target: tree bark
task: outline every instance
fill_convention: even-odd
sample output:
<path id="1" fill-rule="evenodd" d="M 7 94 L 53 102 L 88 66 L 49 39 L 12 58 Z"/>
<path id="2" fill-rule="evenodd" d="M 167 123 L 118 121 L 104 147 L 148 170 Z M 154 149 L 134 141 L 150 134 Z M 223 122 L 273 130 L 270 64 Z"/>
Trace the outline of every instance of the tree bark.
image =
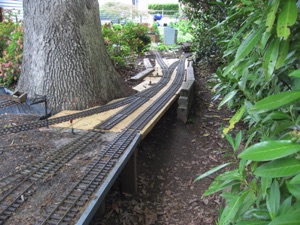
<path id="1" fill-rule="evenodd" d="M 121 97 L 128 93 L 128 88 L 113 67 L 106 50 L 101 32 L 101 27 L 98 0 L 53 0 L 49 1 L 39 0 L 24 0 L 24 44 L 22 70 L 17 89 L 26 92 L 31 99 L 35 94 L 42 95 L 46 95 L 49 106 L 55 112 L 67 109 L 76 109 L 80 110 L 93 106 L 101 101 L 108 101 L 118 97 Z"/>

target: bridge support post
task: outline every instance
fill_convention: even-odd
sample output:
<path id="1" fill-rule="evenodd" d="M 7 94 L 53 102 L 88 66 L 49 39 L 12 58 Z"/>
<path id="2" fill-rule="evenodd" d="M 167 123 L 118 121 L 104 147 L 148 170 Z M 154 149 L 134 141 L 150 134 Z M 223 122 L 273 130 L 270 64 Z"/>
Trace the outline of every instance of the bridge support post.
<path id="1" fill-rule="evenodd" d="M 136 166 L 137 156 L 137 149 L 135 149 L 127 164 L 123 170 L 121 174 L 121 182 L 122 192 L 133 194 L 137 192 L 137 170 Z"/>

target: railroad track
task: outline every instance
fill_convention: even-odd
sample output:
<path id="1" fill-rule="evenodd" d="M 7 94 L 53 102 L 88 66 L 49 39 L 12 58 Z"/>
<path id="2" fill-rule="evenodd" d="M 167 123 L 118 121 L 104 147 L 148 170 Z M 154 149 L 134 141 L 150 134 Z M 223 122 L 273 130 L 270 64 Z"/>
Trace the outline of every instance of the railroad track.
<path id="1" fill-rule="evenodd" d="M 4 99 L 6 100 L 0 100 L 0 108 L 4 108 L 11 105 L 16 104 L 16 102 L 9 99 Z"/>
<path id="2" fill-rule="evenodd" d="M 70 224 L 76 216 L 76 213 L 80 211 L 79 208 L 85 205 L 86 203 L 92 196 L 95 191 L 104 180 L 108 173 L 113 167 L 129 145 L 139 132 L 161 109 L 173 96 L 179 89 L 182 83 L 184 74 L 184 68 L 185 56 L 180 60 L 176 76 L 171 86 L 142 113 L 133 121 L 100 153 L 97 161 L 95 161 L 89 165 L 85 175 L 73 188 L 71 192 L 54 208 L 51 211 L 40 223 L 41 225 L 50 224 Z"/>
<path id="3" fill-rule="evenodd" d="M 31 164 L 26 166 L 22 171 L 8 175 L 0 180 L 0 224 L 2 224 L 21 206 L 34 191 L 34 187 L 35 183 L 42 179 L 46 180 L 51 177 L 55 175 L 55 173 L 74 157 L 85 150 L 87 146 L 96 140 L 99 141 L 100 135 L 101 137 L 101 132 L 90 131 L 82 135 L 74 141 L 43 157 L 39 159 Z"/>
<path id="4" fill-rule="evenodd" d="M 39 128 L 68 121 L 76 119 L 85 117 L 103 112 L 123 106 L 127 104 L 128 104 L 136 99 L 136 96 L 131 96 L 122 100 L 106 105 L 97 107 L 69 115 L 64 116 L 50 119 L 34 121 L 14 126 L 0 129 L 0 136 L 13 133 L 17 133 L 20 132 Z"/>
<path id="5" fill-rule="evenodd" d="M 92 196 L 97 188 L 99 187 L 118 160 L 134 139 L 145 126 L 161 109 L 173 96 L 179 89 L 183 80 L 185 56 L 179 60 L 176 76 L 169 88 L 159 97 L 142 113 L 128 125 L 128 127 L 118 134 L 115 139 L 111 142 L 98 154 L 97 158 L 88 165 L 84 175 L 64 198 L 56 205 L 49 208 L 46 215 L 38 222 L 41 224 L 67 224 L 74 223 L 74 219 L 80 210 Z M 102 132 L 98 130 L 94 130 L 83 135 L 75 141 L 39 159 L 31 164 L 27 165 L 25 169 L 17 173 L 11 174 L 0 180 L 0 225 L 4 224 L 7 219 L 24 203 L 28 197 L 34 193 L 35 185 L 39 180 L 51 178 L 58 170 L 79 153 L 83 151 L 95 140 L 99 140 Z M 161 58 L 157 58 L 164 72 L 161 83 L 146 91 L 139 93 L 133 97 L 129 97 L 121 101 L 106 106 L 94 108 L 83 113 L 77 113 L 76 117 L 73 115 L 43 121 L 33 122 L 31 127 L 52 124 L 97 113 L 124 105 L 129 105 L 126 107 L 128 112 L 136 107 L 135 104 L 141 104 L 140 99 L 155 95 L 157 90 L 161 90 L 161 86 L 169 82 L 170 78 L 170 71 L 174 70 L 177 64 L 175 63 L 168 68 Z M 15 128 L 17 133 L 19 128 L 20 129 L 31 129 L 30 125 L 24 124 Z M 0 135 L 9 132 L 14 132 L 14 130 L 1 133 L 0 129 Z"/>
<path id="6" fill-rule="evenodd" d="M 135 111 L 161 90 L 170 79 L 172 73 L 178 64 L 178 62 L 174 62 L 170 67 L 168 70 L 168 67 L 157 52 L 155 52 L 156 58 L 159 64 L 162 69 L 163 73 L 162 77 L 159 82 L 152 87 L 141 92 L 137 94 L 138 97 L 133 101 L 113 115 L 94 127 L 96 129 L 109 130 L 119 123 Z"/>

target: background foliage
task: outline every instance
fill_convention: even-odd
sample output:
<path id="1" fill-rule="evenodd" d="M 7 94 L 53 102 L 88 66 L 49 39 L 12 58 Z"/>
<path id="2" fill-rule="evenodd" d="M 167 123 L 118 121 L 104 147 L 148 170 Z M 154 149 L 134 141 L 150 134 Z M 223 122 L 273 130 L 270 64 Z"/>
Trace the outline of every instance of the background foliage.
<path id="1" fill-rule="evenodd" d="M 21 68 L 23 47 L 23 25 L 22 21 L 15 21 L 15 16 L 9 12 L 8 13 L 4 22 L 0 23 L 0 86 L 4 86 L 7 87 L 16 84 L 21 72 Z"/>
<path id="2" fill-rule="evenodd" d="M 104 39 L 106 45 L 111 59 L 116 67 L 124 67 L 127 63 L 131 63 L 135 58 L 136 54 L 142 54 L 149 48 L 151 41 L 148 35 L 148 28 L 147 26 L 131 22 L 127 22 L 124 26 L 117 24 L 106 24 L 102 26 L 102 32 Z"/>
<path id="3" fill-rule="evenodd" d="M 174 4 L 171 3 L 167 4 L 149 4 L 148 7 L 149 10 L 155 10 L 150 12 L 153 14 L 155 14 L 157 13 L 161 14 L 163 9 L 163 13 L 166 15 L 171 15 L 178 14 L 179 8 L 178 4 Z"/>

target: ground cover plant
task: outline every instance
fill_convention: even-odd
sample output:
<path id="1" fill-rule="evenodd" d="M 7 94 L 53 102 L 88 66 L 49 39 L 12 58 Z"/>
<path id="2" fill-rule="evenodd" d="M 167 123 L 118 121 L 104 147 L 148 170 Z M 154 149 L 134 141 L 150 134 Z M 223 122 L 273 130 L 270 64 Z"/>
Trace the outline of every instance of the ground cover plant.
<path id="1" fill-rule="evenodd" d="M 0 25 L 0 86 L 4 86 L 7 87 L 16 84 L 21 72 L 21 68 L 23 47 L 23 25 L 22 21 L 16 21 L 15 19 L 16 17 L 9 11 L 6 16 L 4 21 Z"/>
<path id="2" fill-rule="evenodd" d="M 233 161 L 214 168 L 196 179 L 198 181 L 211 174 L 230 165 L 232 169 L 222 173 L 216 177 L 204 196 L 227 190 L 221 194 L 227 204 L 221 211 L 217 224 L 298 224 L 300 220 L 300 195 L 299 126 L 300 117 L 298 108 L 300 96 L 299 85 L 299 11 L 298 7 L 299 3 L 294 0 L 283 1 L 275 0 L 264 1 L 260 0 L 250 1 L 243 0 L 239 1 L 218 1 L 202 4 L 202 12 L 209 12 L 215 10 L 224 14 L 223 20 L 216 14 L 206 16 L 214 17 L 214 21 L 218 21 L 218 25 L 200 23 L 198 29 L 208 28 L 206 34 L 213 38 L 214 49 L 207 44 L 205 49 L 218 50 L 221 64 L 211 81 L 214 86 L 215 100 L 223 96 L 219 109 L 225 105 L 236 112 L 222 132 L 233 148 Z M 249 133 L 236 132 L 234 128 L 237 122 L 242 119 L 249 127 Z M 189 10 L 190 16 L 200 20 L 205 14 L 199 16 L 197 11 L 193 8 Z M 184 1 L 191 6 L 200 6 L 194 1 Z M 221 34 L 218 36 L 214 35 L 217 30 Z M 203 53 L 199 51 L 199 56 L 203 58 Z M 199 42 L 198 46 L 204 45 Z"/>

